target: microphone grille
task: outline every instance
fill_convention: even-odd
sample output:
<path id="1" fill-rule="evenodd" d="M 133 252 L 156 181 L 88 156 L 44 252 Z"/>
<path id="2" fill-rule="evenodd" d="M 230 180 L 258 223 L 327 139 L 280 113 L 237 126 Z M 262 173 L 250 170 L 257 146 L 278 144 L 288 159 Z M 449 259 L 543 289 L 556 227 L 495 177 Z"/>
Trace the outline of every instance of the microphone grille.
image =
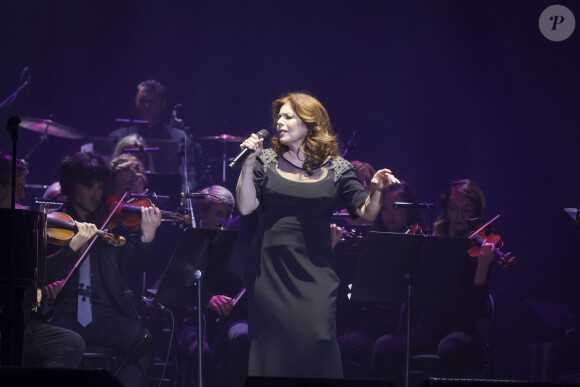
<path id="1" fill-rule="evenodd" d="M 265 129 L 261 129 L 257 134 L 258 137 L 261 138 L 265 138 L 269 136 L 269 131 Z"/>

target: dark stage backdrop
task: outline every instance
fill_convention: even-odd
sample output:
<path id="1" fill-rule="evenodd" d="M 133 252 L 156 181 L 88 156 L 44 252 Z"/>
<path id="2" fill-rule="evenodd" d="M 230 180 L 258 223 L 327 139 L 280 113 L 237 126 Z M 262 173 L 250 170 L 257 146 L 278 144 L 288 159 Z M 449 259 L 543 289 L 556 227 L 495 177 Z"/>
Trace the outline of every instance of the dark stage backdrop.
<path id="1" fill-rule="evenodd" d="M 0 55 L 0 98 L 13 92 L 23 67 L 30 66 L 31 82 L 12 106 L 0 111 L 1 126 L 11 114 L 48 118 L 82 131 L 88 137 L 103 136 L 117 127 L 115 117 L 135 118 L 134 98 L 138 82 L 154 77 L 168 88 L 169 105 L 184 104 L 186 121 L 197 137 L 226 133 L 245 136 L 262 128 L 271 128 L 270 103 L 287 91 L 307 90 L 323 101 L 344 144 L 356 132 L 356 147 L 351 148 L 346 158 L 366 160 L 376 167 L 390 167 L 397 176 L 413 184 L 422 199 L 439 203 L 439 195 L 452 179 L 471 178 L 481 186 L 488 199 L 487 217 L 502 209 L 506 214 L 495 226 L 519 260 L 512 271 L 493 270 L 492 286 L 498 306 L 499 342 L 513 334 L 503 329 L 512 309 L 525 298 L 561 300 L 575 307 L 580 289 L 580 230 L 561 208 L 580 205 L 580 27 L 563 42 L 548 41 L 538 28 L 539 15 L 552 1 L 255 1 L 38 1 L 18 0 L 1 2 Z M 83 142 L 52 137 L 30 156 L 29 183 L 48 184 L 58 178 L 58 163 L 65 154 L 76 151 Z M 19 152 L 24 157 L 38 140 L 38 134 L 22 131 Z M 217 144 L 203 143 L 208 157 L 221 157 L 221 149 Z M 566 6 L 579 18 L 580 2 L 564 0 L 555 2 Z M 10 151 L 9 134 L 0 135 L 0 149 Z M 220 164 L 213 164 L 214 181 L 220 183 Z M 226 184 L 233 188 L 236 173 L 229 173 Z M 237 154 L 237 146 L 229 143 L 228 154 Z M 29 190 L 28 199 L 40 193 Z"/>

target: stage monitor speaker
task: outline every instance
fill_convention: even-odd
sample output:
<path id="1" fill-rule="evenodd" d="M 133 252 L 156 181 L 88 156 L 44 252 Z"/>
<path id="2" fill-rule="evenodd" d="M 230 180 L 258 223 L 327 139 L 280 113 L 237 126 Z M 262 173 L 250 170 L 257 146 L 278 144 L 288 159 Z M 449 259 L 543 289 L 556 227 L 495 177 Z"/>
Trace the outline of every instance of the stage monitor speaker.
<path id="1" fill-rule="evenodd" d="M 68 369 L 50 368 L 28 367 L 18 367 L 0 366 L 0 385 L 8 387 L 33 387 L 43 386 L 76 387 L 80 386 L 87 387 L 122 387 L 121 382 L 117 379 L 108 371 L 101 369 Z"/>
<path id="2" fill-rule="evenodd" d="M 375 380 L 349 379 L 333 379 L 311 378 L 274 377 L 247 377 L 245 387 L 394 387 L 394 381 L 384 380 L 379 381 Z"/>
<path id="3" fill-rule="evenodd" d="M 525 387 L 553 387 L 574 386 L 578 386 L 578 384 L 572 384 L 540 382 L 539 383 L 516 380 L 473 379 L 463 379 L 441 378 L 430 378 L 421 385 L 421 387 L 456 387 L 463 386 L 468 387 L 472 386 L 499 387 L 516 387 L 520 386 Z"/>

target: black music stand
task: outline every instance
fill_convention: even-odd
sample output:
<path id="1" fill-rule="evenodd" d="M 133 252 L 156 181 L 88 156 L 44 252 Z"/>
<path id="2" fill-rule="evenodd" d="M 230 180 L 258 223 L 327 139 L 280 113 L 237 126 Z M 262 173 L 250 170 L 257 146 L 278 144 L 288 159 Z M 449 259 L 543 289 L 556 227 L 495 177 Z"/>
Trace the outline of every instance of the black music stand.
<path id="1" fill-rule="evenodd" d="M 211 282 L 218 278 L 220 274 L 224 269 L 230 257 L 238 233 L 233 231 L 227 231 L 219 228 L 214 230 L 187 228 L 183 233 L 166 268 L 159 281 L 159 285 L 155 292 L 153 302 L 164 306 L 169 305 L 186 307 L 197 306 L 198 370 L 199 375 L 198 386 L 203 387 L 202 364 L 202 358 L 204 343 L 204 336 L 202 330 L 202 316 L 201 293 L 200 288 L 203 292 L 203 281 Z M 198 289 L 196 300 L 193 291 L 194 284 Z"/>
<path id="2" fill-rule="evenodd" d="M 459 279 L 467 254 L 469 242 L 466 238 L 452 238 L 402 234 L 372 231 L 366 234 L 353 283 L 351 301 L 386 303 L 406 302 L 406 320 L 405 387 L 409 382 L 410 336 L 412 299 L 417 296 L 420 305 L 437 305 L 450 303 L 459 283 Z"/>

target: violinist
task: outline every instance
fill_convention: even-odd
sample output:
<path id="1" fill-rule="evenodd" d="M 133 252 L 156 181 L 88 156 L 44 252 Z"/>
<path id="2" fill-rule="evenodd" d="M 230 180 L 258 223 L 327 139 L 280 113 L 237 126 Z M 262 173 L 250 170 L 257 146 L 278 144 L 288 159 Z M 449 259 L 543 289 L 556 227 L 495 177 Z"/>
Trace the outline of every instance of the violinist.
<path id="1" fill-rule="evenodd" d="M 349 306 L 351 310 L 348 332 L 338 338 L 345 377 L 354 378 L 366 378 L 371 376 L 371 356 L 374 343 L 377 338 L 397 329 L 400 309 L 400 305 L 377 305 L 365 303 L 355 303 L 351 302 Z M 377 231 L 399 233 L 406 233 L 413 225 L 423 226 L 420 208 L 394 208 L 393 203 L 398 202 L 416 202 L 418 199 L 411 185 L 407 182 L 393 183 L 382 190 L 382 204 L 379 214 L 373 223 L 372 230 Z"/>
<path id="2" fill-rule="evenodd" d="M 31 312 L 25 319 L 23 354 L 23 365 L 28 366 L 33 366 L 63 368 L 76 368 L 80 363 L 84 352 L 85 344 L 81 336 L 72 331 L 48 324 L 35 312 Z M 0 151 L 0 208 L 11 208 L 12 157 Z M 24 198 L 24 187 L 28 170 L 26 166 L 21 160 L 17 159 L 16 163 L 17 179 L 16 200 Z M 59 283 L 55 282 L 46 286 L 44 290 L 53 297 L 60 291 Z M 37 293 L 31 289 L 27 293 L 26 299 L 31 305 L 34 301 L 28 300 L 30 296 L 35 297 Z M 0 312 L 0 321 L 3 318 Z"/>
<path id="3" fill-rule="evenodd" d="M 144 194 L 147 183 L 147 180 L 142 162 L 136 157 L 130 154 L 121 154 L 111 160 L 110 164 L 113 180 L 112 178 L 113 194 L 120 196 L 127 190 L 129 195 L 134 194 Z"/>
<path id="4" fill-rule="evenodd" d="M 161 221 L 159 208 L 141 208 L 141 219 L 140 230 L 127 235 L 127 244 L 118 248 L 97 239 L 57 299 L 52 315 L 52 323 L 79 333 L 87 344 L 102 345 L 113 348 L 124 358 L 125 367 L 116 375 L 125 386 L 143 386 L 146 380 L 151 358 L 149 353 L 150 333 L 141 325 L 135 305 L 135 297 L 129 284 L 142 275 L 144 265 L 151 254 L 151 245 Z M 111 170 L 98 154 L 80 152 L 64 158 L 60 167 L 60 182 L 63 194 L 69 198 L 64 211 L 77 221 L 89 222 L 86 227 L 79 227 L 80 231 L 73 237 L 70 244 L 47 258 L 47 277 L 62 279 L 68 275 L 89 239 L 96 233 L 96 225 L 103 192 Z"/>
<path id="5" fill-rule="evenodd" d="M 134 154 L 139 160 L 143 165 L 146 171 L 150 173 L 154 171 L 152 154 L 143 150 L 148 147 L 148 146 L 144 138 L 138 134 L 134 133 L 124 137 L 120 139 L 116 146 L 112 155 L 111 159 L 115 159 L 122 154 L 125 153 L 125 149 L 139 149 L 144 151 L 135 152 Z"/>
<path id="6" fill-rule="evenodd" d="M 466 255 L 458 289 L 453 300 L 453 307 L 432 307 L 426 306 L 415 312 L 418 320 L 413 325 L 410 335 L 410 356 L 418 354 L 438 354 L 441 359 L 441 372 L 444 377 L 463 377 L 466 365 L 479 359 L 483 350 L 483 345 L 475 324 L 476 319 L 486 315 L 486 303 L 489 291 L 487 286 L 490 266 L 494 259 L 494 247 L 484 241 L 478 258 L 474 259 Z M 473 180 L 465 179 L 452 182 L 442 196 L 442 213 L 434 224 L 435 236 L 467 237 L 470 230 L 468 219 L 479 217 L 483 212 L 485 205 L 485 198 L 483 193 Z M 394 333 L 378 338 L 373 349 L 373 371 L 375 377 L 380 378 L 400 380 L 401 373 L 396 370 L 403 368 L 406 338 L 405 333 Z"/>

